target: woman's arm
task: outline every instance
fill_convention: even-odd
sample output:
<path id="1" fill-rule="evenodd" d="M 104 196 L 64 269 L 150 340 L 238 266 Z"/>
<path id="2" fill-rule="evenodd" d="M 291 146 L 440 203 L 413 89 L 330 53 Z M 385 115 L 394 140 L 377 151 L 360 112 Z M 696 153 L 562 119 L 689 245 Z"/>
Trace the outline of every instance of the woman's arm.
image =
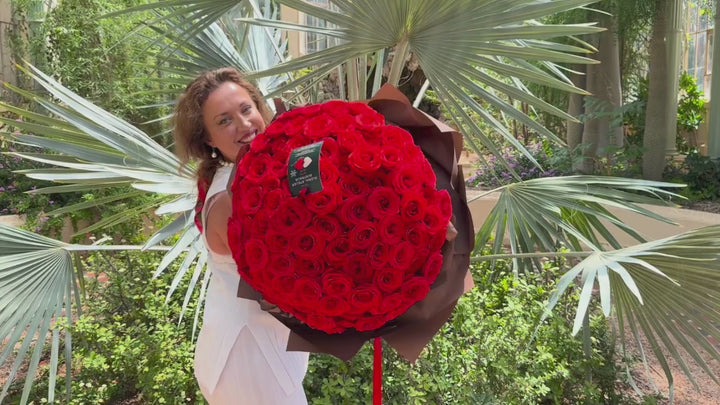
<path id="1" fill-rule="evenodd" d="M 225 190 L 213 196 L 214 201 L 208 211 L 206 225 L 206 236 L 209 249 L 218 254 L 232 254 L 228 244 L 227 231 L 227 226 L 228 220 L 232 213 L 232 203 L 229 195 Z"/>

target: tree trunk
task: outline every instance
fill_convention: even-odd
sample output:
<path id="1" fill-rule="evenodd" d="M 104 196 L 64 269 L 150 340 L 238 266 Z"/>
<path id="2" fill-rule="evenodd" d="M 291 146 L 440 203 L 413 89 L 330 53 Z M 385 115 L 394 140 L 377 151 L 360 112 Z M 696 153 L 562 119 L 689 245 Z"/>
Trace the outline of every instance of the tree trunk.
<path id="1" fill-rule="evenodd" d="M 710 112 L 708 118 L 709 137 L 708 138 L 708 154 L 711 159 L 720 159 L 720 36 L 715 35 L 720 28 L 720 0 L 716 0 L 715 5 L 713 44 L 713 50 L 712 73 L 716 75 L 711 82 L 710 97 Z"/>
<path id="2" fill-rule="evenodd" d="M 603 15 L 600 24 L 608 29 L 597 35 L 598 52 L 597 58 L 601 64 L 589 65 L 587 69 L 587 84 L 586 88 L 592 95 L 593 100 L 585 105 L 586 113 L 589 117 L 584 126 L 582 139 L 584 156 L 580 170 L 585 173 L 591 173 L 594 169 L 594 162 L 598 154 L 605 154 L 609 147 L 613 148 L 623 146 L 623 140 L 622 121 L 615 116 L 622 103 L 620 68 L 619 45 L 617 34 L 617 22 L 616 17 Z"/>
<path id="3" fill-rule="evenodd" d="M 645 119 L 645 129 L 643 141 L 643 145 L 646 151 L 643 157 L 643 178 L 650 180 L 661 180 L 665 164 L 666 157 L 675 153 L 675 140 L 677 132 L 677 115 L 679 76 L 679 55 L 682 31 L 681 25 L 682 0 L 657 0 L 657 11 L 650 46 L 650 58 L 648 100 Z"/>

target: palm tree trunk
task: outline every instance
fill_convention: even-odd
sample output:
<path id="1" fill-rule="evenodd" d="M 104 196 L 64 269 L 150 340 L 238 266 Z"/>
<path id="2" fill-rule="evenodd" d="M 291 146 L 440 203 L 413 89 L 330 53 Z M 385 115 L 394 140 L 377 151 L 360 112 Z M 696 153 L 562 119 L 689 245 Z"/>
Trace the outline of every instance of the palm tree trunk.
<path id="1" fill-rule="evenodd" d="M 622 105 L 620 69 L 619 44 L 617 36 L 617 22 L 616 17 L 602 15 L 600 24 L 608 29 L 597 35 L 598 52 L 597 57 L 601 64 L 587 66 L 587 90 L 593 95 L 594 101 L 585 106 L 589 118 L 585 123 L 583 130 L 583 156 L 581 172 L 592 173 L 594 168 L 594 161 L 599 153 L 605 153 L 609 146 L 621 147 L 623 143 L 623 136 L 622 127 L 619 120 L 614 120 L 614 115 Z"/>
<path id="2" fill-rule="evenodd" d="M 720 78 L 711 81 L 710 100 L 710 113 L 708 119 L 709 134 L 708 145 L 708 155 L 713 159 L 720 159 Z M 712 67 L 712 71 L 718 77 L 720 77 L 720 36 L 716 35 L 718 29 L 720 29 L 720 0 L 716 0 L 715 5 L 713 44 L 713 55 L 717 55 L 713 58 Z"/>
<path id="3" fill-rule="evenodd" d="M 675 153 L 675 139 L 677 132 L 677 120 L 679 56 L 682 29 L 681 25 L 682 0 L 657 0 L 657 13 L 654 24 L 650 47 L 650 67 L 648 96 L 643 143 L 646 152 L 643 158 L 643 178 L 650 180 L 661 180 L 665 164 L 665 157 Z"/>

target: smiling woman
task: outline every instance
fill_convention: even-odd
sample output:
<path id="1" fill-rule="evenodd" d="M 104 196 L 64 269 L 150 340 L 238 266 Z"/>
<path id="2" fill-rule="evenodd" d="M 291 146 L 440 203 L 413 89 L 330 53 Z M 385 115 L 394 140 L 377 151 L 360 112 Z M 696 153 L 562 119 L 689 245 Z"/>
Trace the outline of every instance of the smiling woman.
<path id="1" fill-rule="evenodd" d="M 234 69 L 226 68 L 202 73 L 188 85 L 177 106 L 175 137 L 178 155 L 185 161 L 199 159 L 198 182 L 199 196 L 196 223 L 204 235 L 203 240 L 208 250 L 207 266 L 213 275 L 208 287 L 202 328 L 198 338 L 194 362 L 195 374 L 203 394 L 211 405 L 240 404 L 266 405 L 279 404 L 307 404 L 302 384 L 307 367 L 308 353 L 286 351 L 289 330 L 272 316 L 261 309 L 257 302 L 238 298 L 236 294 L 240 278 L 234 261 L 229 252 L 227 237 L 227 223 L 232 211 L 227 185 L 231 175 L 231 164 L 242 158 L 249 148 L 249 143 L 258 133 L 263 131 L 271 115 L 258 90 Z"/>
<path id="2" fill-rule="evenodd" d="M 208 135 L 207 145 L 219 150 L 225 161 L 235 162 L 241 151 L 246 152 L 252 139 L 265 129 L 265 120 L 247 90 L 234 82 L 225 82 L 210 94 L 202 108 L 203 123 Z"/>

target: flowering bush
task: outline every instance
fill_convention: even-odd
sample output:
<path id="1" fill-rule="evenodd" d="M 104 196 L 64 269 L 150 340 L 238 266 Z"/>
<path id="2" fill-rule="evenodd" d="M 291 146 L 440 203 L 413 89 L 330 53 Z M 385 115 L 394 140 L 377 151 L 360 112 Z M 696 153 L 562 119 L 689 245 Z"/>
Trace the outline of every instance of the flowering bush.
<path id="1" fill-rule="evenodd" d="M 241 276 L 267 300 L 312 327 L 328 333 L 339 333 L 349 328 L 361 331 L 374 330 L 403 313 L 412 305 L 425 297 L 440 271 L 443 259 L 440 250 L 445 240 L 447 225 L 451 215 L 451 201 L 448 192 L 435 189 L 436 179 L 430 164 L 405 130 L 385 124 L 384 117 L 363 103 L 331 102 L 294 109 L 281 115 L 253 141 L 248 152 L 240 162 L 231 188 L 233 212 L 228 225 L 229 242 Z M 293 150 L 320 141 L 322 145 L 318 164 L 322 190 L 310 193 L 306 188 L 294 197 L 289 190 L 288 160 Z"/>
<path id="2" fill-rule="evenodd" d="M 556 150 L 546 143 L 542 142 L 534 142 L 525 146 L 528 151 L 542 167 L 542 170 L 532 163 L 528 158 L 513 147 L 505 147 L 501 149 L 503 157 L 508 164 L 519 175 L 522 180 L 526 180 L 543 177 L 561 176 L 572 172 L 572 156 L 565 150 Z M 473 187 L 497 187 L 511 183 L 515 180 L 509 170 L 500 163 L 500 159 L 493 155 L 489 155 L 484 158 L 486 162 L 480 162 L 481 167 L 466 179 L 466 185 Z"/>

